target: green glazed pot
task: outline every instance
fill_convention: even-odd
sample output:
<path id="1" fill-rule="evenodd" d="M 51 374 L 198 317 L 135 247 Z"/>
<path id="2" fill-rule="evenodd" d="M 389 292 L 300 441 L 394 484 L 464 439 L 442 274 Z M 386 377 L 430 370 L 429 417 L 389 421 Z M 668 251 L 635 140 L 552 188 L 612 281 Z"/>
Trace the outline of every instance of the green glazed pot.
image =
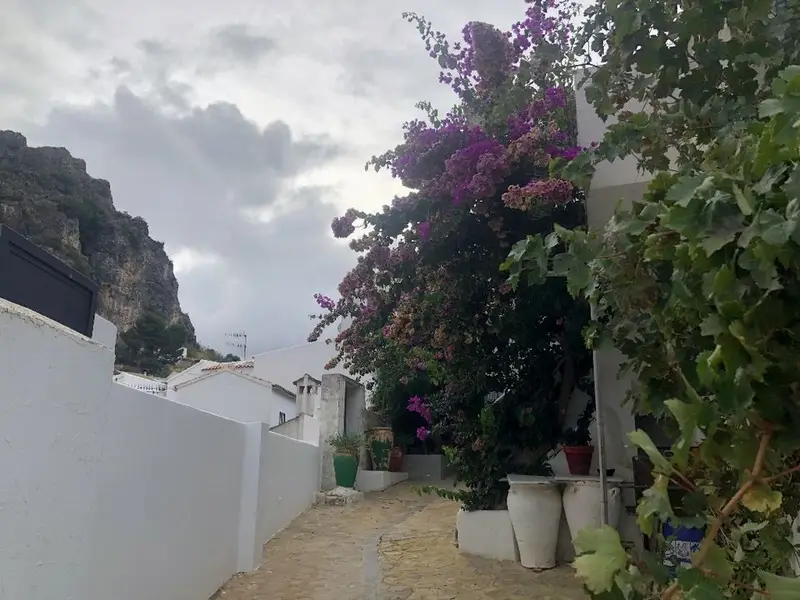
<path id="1" fill-rule="evenodd" d="M 383 440 L 373 439 L 371 442 L 370 447 L 374 470 L 380 471 L 384 471 L 388 470 L 389 458 L 392 446 L 392 442 Z"/>
<path id="2" fill-rule="evenodd" d="M 353 488 L 355 484 L 358 468 L 358 459 L 350 455 L 337 455 L 333 457 L 336 484 L 341 487 L 348 488 Z"/>
<path id="3" fill-rule="evenodd" d="M 371 456 L 373 469 L 379 471 L 384 471 L 388 470 L 389 455 L 393 446 L 393 433 L 391 428 L 387 427 L 377 427 L 369 430 L 367 437 L 368 448 Z"/>

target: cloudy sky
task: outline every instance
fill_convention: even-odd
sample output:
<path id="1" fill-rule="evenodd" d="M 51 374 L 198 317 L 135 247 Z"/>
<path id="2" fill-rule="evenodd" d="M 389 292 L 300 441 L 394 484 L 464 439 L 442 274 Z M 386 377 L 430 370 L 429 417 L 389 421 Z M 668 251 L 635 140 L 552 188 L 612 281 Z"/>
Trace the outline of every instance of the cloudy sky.
<path id="1" fill-rule="evenodd" d="M 427 56 L 415 29 L 399 16 L 405 10 L 422 13 L 455 39 L 466 22 L 478 19 L 506 27 L 524 13 L 524 0 L 322 0 L 299 2 L 259 0 L 0 0 L 0 129 L 15 129 L 27 136 L 30 144 L 63 146 L 86 161 L 90 175 L 110 180 L 117 208 L 147 219 L 153 238 L 163 241 L 175 264 L 183 309 L 191 315 L 201 342 L 225 350 L 225 332 L 246 329 L 251 350 L 259 351 L 303 342 L 312 326 L 307 315 L 314 310 L 313 292 L 335 294 L 337 284 L 354 260 L 354 254 L 330 233 L 330 221 L 349 206 L 377 209 L 403 190 L 387 176 L 363 171 L 366 160 L 399 142 L 402 122 L 416 115 L 413 105 L 424 98 L 446 109 L 454 100 L 437 81 L 438 66 Z"/>

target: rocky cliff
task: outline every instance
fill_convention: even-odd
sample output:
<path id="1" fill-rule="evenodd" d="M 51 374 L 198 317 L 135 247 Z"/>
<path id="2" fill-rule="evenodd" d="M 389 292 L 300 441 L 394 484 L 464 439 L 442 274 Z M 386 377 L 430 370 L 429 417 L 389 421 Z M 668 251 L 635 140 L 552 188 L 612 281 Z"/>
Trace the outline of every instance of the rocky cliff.
<path id="1" fill-rule="evenodd" d="M 193 340 L 194 331 L 188 316 L 182 312 L 178 298 L 178 284 L 163 244 L 151 239 L 146 221 L 115 210 L 109 182 L 89 177 L 84 160 L 73 158 L 66 149 L 47 147 L 31 148 L 22 134 L 0 130 L 0 221 L 64 261 L 100 285 L 100 314 L 115 323 L 120 331 L 129 330 L 146 308 L 158 313 L 171 324 L 182 323 Z"/>

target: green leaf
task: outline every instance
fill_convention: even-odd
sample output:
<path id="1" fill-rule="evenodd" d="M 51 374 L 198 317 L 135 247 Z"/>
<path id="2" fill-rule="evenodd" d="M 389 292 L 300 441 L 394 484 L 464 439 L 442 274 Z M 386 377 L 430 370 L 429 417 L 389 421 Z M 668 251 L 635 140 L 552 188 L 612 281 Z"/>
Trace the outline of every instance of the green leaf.
<path id="1" fill-rule="evenodd" d="M 728 559 L 727 552 L 716 544 L 712 543 L 708 548 L 704 564 L 713 574 L 723 582 L 727 582 L 733 574 L 733 566 Z"/>
<path id="2" fill-rule="evenodd" d="M 760 513 L 769 514 L 780 508 L 783 500 L 782 492 L 773 490 L 768 486 L 764 484 L 756 484 L 747 491 L 742 498 L 742 504 L 751 511 Z"/>
<path id="3" fill-rule="evenodd" d="M 742 534 L 750 533 L 759 531 L 766 527 L 770 523 L 767 521 L 763 521 L 759 522 L 747 522 L 740 527 L 739 530 Z"/>
<path id="4" fill-rule="evenodd" d="M 748 216 L 753 214 L 753 208 L 752 203 L 750 197 L 749 199 L 737 184 L 733 184 L 733 192 L 740 210 L 744 215 Z"/>
<path id="5" fill-rule="evenodd" d="M 758 220 L 759 235 L 763 240 L 769 244 L 777 246 L 785 244 L 789 239 L 792 232 L 792 227 L 783 216 L 772 210 L 767 210 L 760 214 Z"/>
<path id="6" fill-rule="evenodd" d="M 736 292 L 737 282 L 735 272 L 725 264 L 713 276 L 713 282 L 711 290 L 714 296 L 721 300 L 732 299 L 736 297 Z"/>
<path id="7" fill-rule="evenodd" d="M 655 520 L 665 521 L 674 516 L 668 493 L 669 479 L 664 475 L 659 474 L 655 478 L 654 484 L 649 488 L 643 492 L 642 497 L 638 503 L 636 509 L 637 518 L 636 520 L 637 524 L 642 531 L 648 534 L 652 533 Z"/>
<path id="8" fill-rule="evenodd" d="M 681 433 L 680 439 L 673 446 L 673 457 L 679 468 L 683 469 L 687 466 L 690 450 L 692 446 L 695 432 L 698 426 L 700 406 L 689 404 L 676 399 L 670 399 L 664 403 L 678 422 Z"/>
<path id="9" fill-rule="evenodd" d="M 759 118 L 764 119 L 782 113 L 784 109 L 780 100 L 775 98 L 771 98 L 763 101 L 759 107 Z"/>
<path id="10" fill-rule="evenodd" d="M 715 337 L 728 330 L 728 327 L 718 313 L 711 313 L 705 317 L 701 323 L 700 329 L 703 336 Z"/>
<path id="11" fill-rule="evenodd" d="M 575 548 L 581 555 L 576 558 L 573 565 L 580 577 L 584 579 L 587 587 L 592 593 L 599 594 L 611 590 L 615 577 L 627 565 L 627 555 L 622 545 L 618 531 L 607 525 L 597 529 L 585 529 L 579 532 L 574 541 Z"/>
<path id="12" fill-rule="evenodd" d="M 766 589 L 769 593 L 769 600 L 798 600 L 800 597 L 800 578 L 793 578 L 780 576 L 763 571 L 759 571 L 759 576 L 765 583 Z"/>
<path id="13" fill-rule="evenodd" d="M 668 474 L 673 471 L 672 465 L 659 451 L 647 433 L 641 430 L 636 430 L 628 434 L 630 441 L 645 452 L 655 467 L 661 470 L 662 473 Z"/>
<path id="14" fill-rule="evenodd" d="M 688 206 L 689 202 L 693 199 L 701 185 L 705 182 L 706 178 L 704 175 L 695 175 L 693 176 L 682 176 L 669 190 L 666 196 L 666 202 L 684 207 Z"/>
<path id="15" fill-rule="evenodd" d="M 646 566 L 646 572 L 652 576 L 656 583 L 663 586 L 667 585 L 672 578 L 666 565 L 663 564 L 663 556 L 659 553 L 645 550 L 641 552 L 641 556 Z"/>
<path id="16" fill-rule="evenodd" d="M 704 250 L 709 257 L 721 249 L 728 244 L 734 241 L 739 231 L 735 230 L 729 230 L 727 231 L 719 229 L 710 233 L 702 240 L 701 245 Z"/>

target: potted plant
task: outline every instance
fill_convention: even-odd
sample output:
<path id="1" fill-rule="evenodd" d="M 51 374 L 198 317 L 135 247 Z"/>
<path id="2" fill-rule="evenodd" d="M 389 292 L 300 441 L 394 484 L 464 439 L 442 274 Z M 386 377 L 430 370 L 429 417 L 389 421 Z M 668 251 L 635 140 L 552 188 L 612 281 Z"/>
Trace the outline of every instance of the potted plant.
<path id="1" fill-rule="evenodd" d="M 329 442 L 335 452 L 333 461 L 334 465 L 335 478 L 337 486 L 348 488 L 354 487 L 358 469 L 360 453 L 363 446 L 363 439 L 361 435 L 352 433 L 351 434 L 339 433 L 330 438 Z"/>
<path id="2" fill-rule="evenodd" d="M 390 453 L 394 445 L 393 441 L 394 435 L 391 427 L 376 427 L 369 430 L 368 435 L 368 448 L 372 461 L 373 470 L 384 471 L 388 470 Z"/>
<path id="3" fill-rule="evenodd" d="M 594 418 L 594 401 L 589 401 L 579 418 L 575 427 L 567 429 L 562 435 L 562 447 L 571 475 L 589 475 L 594 451 L 594 447 L 590 443 L 591 437 L 589 428 Z"/>
<path id="4" fill-rule="evenodd" d="M 388 466 L 388 470 L 391 472 L 398 472 L 402 471 L 404 455 L 404 451 L 402 445 L 396 443 L 391 450 L 389 455 Z"/>

